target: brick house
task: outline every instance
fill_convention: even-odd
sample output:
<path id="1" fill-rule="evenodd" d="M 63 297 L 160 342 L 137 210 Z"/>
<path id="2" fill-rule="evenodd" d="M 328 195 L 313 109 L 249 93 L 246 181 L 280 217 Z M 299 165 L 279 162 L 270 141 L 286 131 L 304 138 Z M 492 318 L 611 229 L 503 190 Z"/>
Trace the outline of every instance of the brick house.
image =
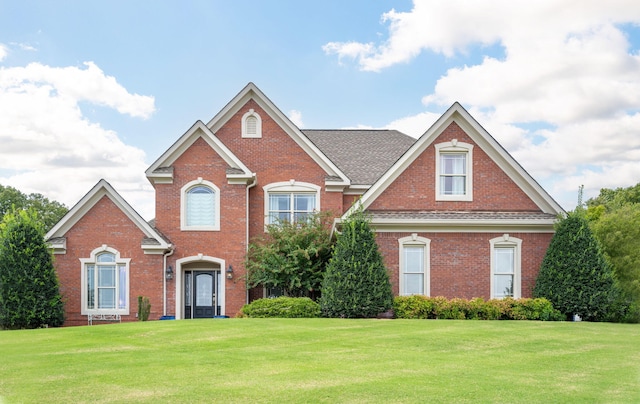
<path id="1" fill-rule="evenodd" d="M 417 140 L 393 130 L 300 130 L 251 82 L 207 123 L 198 121 L 149 167 L 145 174 L 156 190 L 156 219 L 147 223 L 104 179 L 97 183 L 48 234 L 66 304 L 66 325 L 86 324 L 90 315 L 116 315 L 124 321 L 135 321 L 138 295 L 150 297 L 152 320 L 167 315 L 177 319 L 235 315 L 245 303 L 267 293 L 261 289 L 245 289 L 243 260 L 249 240 L 264 231 L 265 224 L 277 218 L 293 220 L 312 211 L 325 210 L 347 215 L 357 199 L 370 214 L 395 293 L 468 298 L 530 297 L 541 261 L 552 237 L 555 218 L 563 210 L 518 163 L 456 102 Z"/>

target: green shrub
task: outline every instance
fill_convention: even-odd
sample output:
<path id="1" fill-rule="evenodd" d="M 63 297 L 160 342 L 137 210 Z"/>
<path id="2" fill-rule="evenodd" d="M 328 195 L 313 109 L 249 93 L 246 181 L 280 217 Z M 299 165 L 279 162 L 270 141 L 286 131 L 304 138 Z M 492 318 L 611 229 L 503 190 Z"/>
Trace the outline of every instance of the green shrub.
<path id="1" fill-rule="evenodd" d="M 382 257 L 375 240 L 375 236 L 369 224 L 369 220 L 361 210 L 357 210 L 342 223 L 342 232 L 338 234 L 336 244 L 323 281 L 320 302 L 323 315 L 327 317 L 358 318 L 371 318 L 390 309 L 393 304 L 393 296 L 388 273 L 384 265 Z"/>
<path id="2" fill-rule="evenodd" d="M 615 303 L 619 298 L 619 292 L 615 284 L 612 270 L 603 253 L 586 220 L 580 212 L 570 214 L 559 223 L 542 263 L 533 292 L 534 297 L 543 297 L 547 299 L 569 319 L 574 313 L 580 315 L 583 319 L 591 321 L 606 321 L 611 319 Z"/>
<path id="3" fill-rule="evenodd" d="M 258 299 L 244 306 L 241 310 L 240 317 L 267 318 L 311 318 L 320 317 L 321 313 L 320 309 L 320 305 L 309 298 L 305 297 L 290 297 L 282 296 L 275 298 L 270 298 Z"/>
<path id="4" fill-rule="evenodd" d="M 542 298 L 534 299 L 514 299 L 510 298 L 485 301 L 481 298 L 476 298 L 469 300 L 459 298 L 449 299 L 442 297 L 428 297 L 420 295 L 399 296 L 394 299 L 394 314 L 396 318 L 409 319 L 466 319 L 489 320 L 526 320 L 559 321 L 565 317 L 557 310 L 552 305 L 548 300 Z"/>
<path id="5" fill-rule="evenodd" d="M 24 211 L 16 210 L 5 215 L 0 226 L 0 328 L 15 329 L 27 329 L 48 326 L 61 326 L 64 321 L 64 310 L 62 297 L 59 291 L 59 285 L 58 278 L 53 265 L 53 257 L 44 239 L 44 232 L 41 219 L 37 215 L 34 210 Z"/>

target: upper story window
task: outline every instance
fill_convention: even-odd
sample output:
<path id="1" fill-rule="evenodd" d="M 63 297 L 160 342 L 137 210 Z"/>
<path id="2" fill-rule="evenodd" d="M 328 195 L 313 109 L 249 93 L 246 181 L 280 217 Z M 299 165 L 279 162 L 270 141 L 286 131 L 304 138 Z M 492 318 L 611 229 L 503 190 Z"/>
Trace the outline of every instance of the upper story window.
<path id="1" fill-rule="evenodd" d="M 202 231 L 220 230 L 220 191 L 214 184 L 199 177 L 197 180 L 188 183 L 181 189 L 181 230 L 204 230 Z"/>
<path id="2" fill-rule="evenodd" d="M 415 233 L 410 236 L 399 239 L 399 250 L 400 254 L 399 261 L 399 295 L 410 295 L 417 294 L 430 296 L 430 240 L 423 237 L 418 237 Z"/>
<path id="3" fill-rule="evenodd" d="M 260 115 L 256 113 L 252 108 L 248 112 L 243 115 L 242 120 L 241 129 L 243 138 L 262 138 L 262 128 Z"/>
<path id="4" fill-rule="evenodd" d="M 436 200 L 445 201 L 469 201 L 473 200 L 473 175 L 472 171 L 473 165 L 472 150 L 473 152 L 473 145 L 453 139 L 451 142 L 447 142 L 435 145 L 436 151 Z"/>
<path id="5" fill-rule="evenodd" d="M 268 185 L 264 187 L 265 195 L 265 210 L 266 224 L 272 224 L 284 221 L 295 222 L 305 220 L 310 214 L 319 210 L 319 195 L 320 187 L 312 184 L 297 182 L 293 179 L 288 182 L 276 183 Z"/>
<path id="6" fill-rule="evenodd" d="M 82 267 L 81 314 L 101 313 L 106 314 L 129 314 L 129 267 L 130 259 L 121 259 L 118 251 L 105 245 L 92 251 L 90 258 L 80 259 Z"/>
<path id="7" fill-rule="evenodd" d="M 504 298 L 506 297 L 521 298 L 521 246 L 522 240 L 510 236 L 506 234 L 501 237 L 490 240 L 491 252 L 491 298 Z"/>

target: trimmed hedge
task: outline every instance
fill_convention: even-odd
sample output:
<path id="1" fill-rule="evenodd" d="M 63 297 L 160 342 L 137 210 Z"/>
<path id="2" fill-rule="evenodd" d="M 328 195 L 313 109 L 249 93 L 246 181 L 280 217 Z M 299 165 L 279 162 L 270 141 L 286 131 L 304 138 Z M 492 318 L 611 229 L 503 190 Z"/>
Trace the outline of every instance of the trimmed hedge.
<path id="1" fill-rule="evenodd" d="M 280 296 L 282 297 L 258 299 L 248 304 L 244 305 L 239 314 L 239 317 L 264 318 L 315 318 L 321 316 L 320 305 L 309 298 L 305 297 L 292 297 Z"/>
<path id="2" fill-rule="evenodd" d="M 450 300 L 443 297 L 429 297 L 421 295 L 414 295 L 410 296 L 399 296 L 394 299 L 394 312 L 395 318 L 408 319 L 467 319 L 490 320 L 528 320 L 557 321 L 564 320 L 565 316 L 553 307 L 547 299 L 542 298 L 532 299 L 528 298 L 516 299 L 508 298 L 500 300 L 496 299 L 485 301 L 481 298 L 475 298 L 471 300 L 456 298 Z"/>

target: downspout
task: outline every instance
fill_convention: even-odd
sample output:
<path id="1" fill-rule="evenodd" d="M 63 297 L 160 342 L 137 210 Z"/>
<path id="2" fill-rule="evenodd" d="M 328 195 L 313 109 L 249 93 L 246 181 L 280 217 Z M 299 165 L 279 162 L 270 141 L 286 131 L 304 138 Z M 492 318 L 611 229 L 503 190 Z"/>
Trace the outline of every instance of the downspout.
<path id="1" fill-rule="evenodd" d="M 163 271 L 162 275 L 163 281 L 163 316 L 167 316 L 167 288 L 166 290 L 167 284 L 166 274 L 167 264 L 167 257 L 168 257 L 174 254 L 175 250 L 176 249 L 172 247 L 174 246 L 170 246 L 170 251 L 166 253 L 163 254 Z"/>
<path id="2" fill-rule="evenodd" d="M 245 242 L 246 253 L 248 253 L 249 243 L 249 214 L 250 210 L 249 199 L 249 190 L 257 185 L 257 178 L 256 173 L 253 173 L 253 179 L 252 183 L 247 185 L 246 192 L 246 222 L 245 220 L 246 228 L 245 232 L 246 236 L 246 244 Z M 249 303 L 249 289 L 245 287 L 246 293 L 245 303 Z M 246 267 L 245 270 L 246 272 Z"/>

